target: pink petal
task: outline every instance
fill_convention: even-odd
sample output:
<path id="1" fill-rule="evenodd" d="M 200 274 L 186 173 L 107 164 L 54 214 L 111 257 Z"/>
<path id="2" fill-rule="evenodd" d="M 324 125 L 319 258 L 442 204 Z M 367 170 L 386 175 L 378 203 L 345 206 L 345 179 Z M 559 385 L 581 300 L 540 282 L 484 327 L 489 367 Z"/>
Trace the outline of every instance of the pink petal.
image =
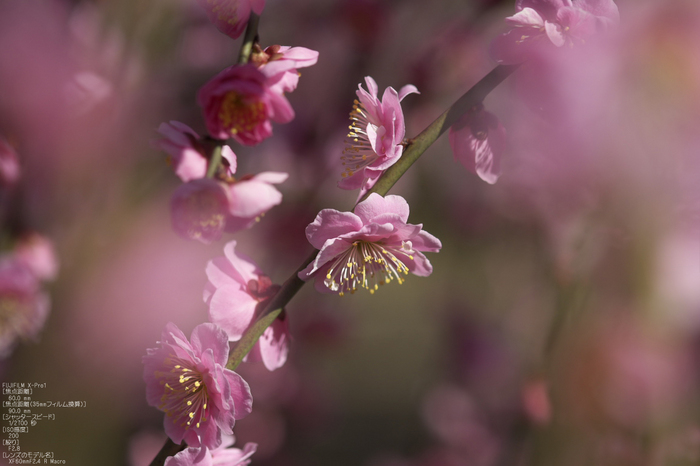
<path id="1" fill-rule="evenodd" d="M 229 382 L 231 393 L 235 408 L 234 418 L 238 420 L 242 419 L 251 413 L 253 400 L 248 383 L 239 375 L 232 371 L 226 370 L 225 374 Z"/>
<path id="2" fill-rule="evenodd" d="M 419 94 L 421 93 L 417 90 L 416 86 L 410 84 L 402 87 L 399 91 L 398 95 L 399 101 L 401 101 L 408 95 L 414 93 Z"/>
<path id="3" fill-rule="evenodd" d="M 398 215 L 405 223 L 408 219 L 409 213 L 409 205 L 402 196 L 390 195 L 383 197 L 376 193 L 372 193 L 367 199 L 356 206 L 354 210 L 355 214 L 362 220 L 363 224 L 367 224 L 372 222 L 374 218 L 381 214 L 388 213 L 393 213 Z"/>
<path id="4" fill-rule="evenodd" d="M 258 343 L 261 358 L 265 366 L 268 370 L 272 371 L 283 366 L 287 359 L 289 348 L 289 343 L 290 335 L 288 325 L 288 319 L 285 318 L 281 319 L 278 318 L 268 327 L 260 338 Z"/>
<path id="5" fill-rule="evenodd" d="M 212 296 L 209 306 L 209 315 L 210 321 L 218 325 L 225 331 L 228 336 L 227 340 L 235 341 L 239 340 L 253 319 L 258 302 L 246 292 L 236 288 L 228 286 L 224 286 L 216 290 Z"/>
<path id="6" fill-rule="evenodd" d="M 229 211 L 232 216 L 246 218 L 255 217 L 265 212 L 274 206 L 280 204 L 282 200 L 282 195 L 273 185 L 253 179 L 240 181 L 228 187 L 229 199 Z"/>
<path id="7" fill-rule="evenodd" d="M 190 341 L 196 353 L 201 353 L 207 350 L 212 350 L 214 361 L 219 364 L 224 365 L 228 359 L 229 351 L 228 337 L 222 328 L 212 323 L 203 323 L 194 328 L 190 337 Z"/>
<path id="8" fill-rule="evenodd" d="M 348 233 L 360 230 L 363 225 L 362 220 L 356 215 L 350 212 L 340 212 L 334 209 L 323 209 L 317 215 L 314 221 L 308 225 L 305 231 L 308 241 L 317 249 L 321 249 L 328 240 Z"/>

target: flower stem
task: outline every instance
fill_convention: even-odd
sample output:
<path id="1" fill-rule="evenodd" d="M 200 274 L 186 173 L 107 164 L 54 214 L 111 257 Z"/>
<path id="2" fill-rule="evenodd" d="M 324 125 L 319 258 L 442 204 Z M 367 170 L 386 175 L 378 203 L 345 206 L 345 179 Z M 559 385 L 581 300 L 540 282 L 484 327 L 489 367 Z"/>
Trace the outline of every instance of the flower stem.
<path id="1" fill-rule="evenodd" d="M 251 12 L 244 36 L 244 40 L 239 53 L 238 64 L 243 65 L 247 64 L 253 49 L 253 45 L 258 41 L 258 27 L 260 16 Z"/>
<path id="2" fill-rule="evenodd" d="M 413 140 L 398 162 L 388 169 L 379 179 L 373 188 L 364 196 L 362 201 L 374 191 L 384 196 L 396 182 L 408 169 L 427 149 L 432 143 L 473 106 L 482 102 L 487 95 L 506 78 L 516 70 L 519 65 L 499 65 L 471 88 L 447 110 Z M 319 251 L 314 251 L 284 284 L 279 291 L 261 313 L 255 323 L 248 328 L 231 353 L 226 367 L 233 371 L 240 363 L 266 329 L 280 314 L 285 306 L 301 288 L 306 283 L 298 278 L 298 273 L 314 260 Z"/>
<path id="3" fill-rule="evenodd" d="M 211 159 L 210 158 L 206 176 L 208 178 L 213 178 L 217 170 L 221 160 L 222 150 L 222 145 L 217 145 L 212 152 Z"/>

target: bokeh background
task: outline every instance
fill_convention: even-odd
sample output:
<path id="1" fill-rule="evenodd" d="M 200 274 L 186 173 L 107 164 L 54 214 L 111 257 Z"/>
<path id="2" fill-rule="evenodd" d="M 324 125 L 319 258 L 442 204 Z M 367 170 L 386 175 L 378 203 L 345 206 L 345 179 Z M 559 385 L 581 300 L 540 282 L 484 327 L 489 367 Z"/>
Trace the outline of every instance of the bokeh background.
<path id="1" fill-rule="evenodd" d="M 499 182 L 489 186 L 454 161 L 446 136 L 437 141 L 393 189 L 411 204 L 411 221 L 443 240 L 442 252 L 429 255 L 435 270 L 429 278 L 410 277 L 404 285 L 338 298 L 305 287 L 287 307 L 293 338 L 289 363 L 271 374 L 258 363 L 240 368 L 255 398 L 253 414 L 236 424 L 237 443 L 258 442 L 255 465 L 481 466 L 502 465 L 700 465 L 700 229 L 700 7 L 695 0 L 620 0 L 621 25 L 605 44 L 526 64 L 486 99 L 486 107 L 500 118 L 510 136 Z M 351 209 L 357 193 L 339 190 L 340 156 L 356 85 L 371 74 L 382 88 L 415 84 L 421 93 L 404 100 L 408 137 L 417 134 L 495 65 L 487 52 L 490 41 L 505 30 L 504 18 L 513 13 L 513 1 L 460 0 L 268 0 L 260 21 L 260 43 L 308 47 L 321 52 L 317 66 L 303 69 L 298 89 L 288 97 L 297 114 L 292 123 L 274 126 L 274 136 L 253 149 L 234 145 L 240 174 L 271 170 L 288 172 L 291 178 L 280 187 L 285 199 L 252 228 L 208 246 L 179 238 L 170 228 L 169 199 L 179 182 L 161 153 L 150 146 L 160 122 L 178 119 L 204 134 L 204 123 L 194 95 L 210 77 L 235 61 L 241 43 L 219 33 L 194 0 L 45 1 L 7 0 L 0 2 L 0 133 L 17 149 L 22 169 L 21 182 L 1 197 L 2 244 L 9 248 L 17 234 L 32 229 L 53 240 L 61 264 L 58 278 L 48 287 L 52 310 L 38 342 L 23 342 L 2 364 L 2 380 L 47 383 L 46 399 L 86 401 L 87 408 L 61 410 L 20 438 L 23 451 L 51 451 L 72 466 L 147 465 L 163 442 L 162 413 L 146 405 L 141 358 L 171 320 L 187 333 L 207 318 L 202 296 L 207 261 L 222 254 L 223 244 L 233 238 L 278 284 L 285 280 L 311 251 L 303 230 L 321 208 Z"/>

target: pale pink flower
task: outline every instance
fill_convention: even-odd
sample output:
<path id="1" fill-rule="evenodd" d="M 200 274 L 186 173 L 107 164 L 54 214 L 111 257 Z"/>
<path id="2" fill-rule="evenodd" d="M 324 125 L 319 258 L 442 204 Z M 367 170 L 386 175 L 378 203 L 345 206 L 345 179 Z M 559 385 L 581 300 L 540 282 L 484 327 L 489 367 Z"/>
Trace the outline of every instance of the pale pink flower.
<path id="1" fill-rule="evenodd" d="M 270 208 L 281 203 L 283 195 L 272 185 L 284 182 L 288 177 L 288 173 L 276 172 L 264 172 L 254 175 L 247 175 L 224 186 L 228 201 L 228 214 L 226 218 L 225 231 L 232 233 L 253 226 Z"/>
<path id="2" fill-rule="evenodd" d="M 319 52 L 303 47 L 292 47 L 286 46 L 274 45 L 251 55 L 251 62 L 255 64 L 268 78 L 268 85 L 280 93 L 285 92 L 291 92 L 296 89 L 300 75 L 297 69 L 311 66 L 317 63 Z"/>
<path id="3" fill-rule="evenodd" d="M 19 180 L 20 174 L 20 166 L 18 157 L 15 151 L 4 139 L 0 137 L 0 187 L 12 186 Z"/>
<path id="4" fill-rule="evenodd" d="M 175 324 L 169 322 L 163 331 L 159 348 L 149 348 L 143 358 L 144 368 L 143 376 L 147 386 L 147 402 L 165 413 L 164 430 L 173 442 L 180 443 L 184 440 L 190 447 L 203 447 L 214 449 L 222 444 L 222 434 L 231 435 L 235 420 L 241 419 L 252 411 L 252 398 L 248 384 L 237 373 L 225 368 L 229 353 L 228 337 L 222 329 L 211 323 L 200 324 L 192 331 L 190 342 Z"/>
<path id="5" fill-rule="evenodd" d="M 39 332 L 43 327 L 49 312 L 49 298 L 41 292 L 37 278 L 13 253 L 0 258 L 0 359 L 8 356 L 19 339 L 36 339 Z"/>
<path id="6" fill-rule="evenodd" d="M 359 287 L 367 289 L 372 293 L 381 285 L 396 280 L 401 284 L 409 271 L 421 277 L 432 274 L 432 266 L 421 251 L 438 252 L 441 247 L 440 241 L 432 235 L 422 230 L 422 225 L 407 224 L 409 209 L 408 203 L 401 196 L 391 195 L 383 197 L 373 192 L 367 199 L 356 206 L 354 212 L 342 212 L 332 209 L 323 209 L 306 229 L 306 234 L 310 243 L 320 251 L 312 263 L 297 275 L 304 281 L 314 277 L 316 289 L 322 292 L 343 294 L 356 291 Z"/>
<path id="7" fill-rule="evenodd" d="M 180 185 L 172 196 L 171 203 L 171 216 L 173 228 L 179 235 L 187 239 L 193 239 L 208 244 L 221 238 L 228 217 L 229 199 L 223 184 L 208 178 L 200 178 Z"/>
<path id="8" fill-rule="evenodd" d="M 449 140 L 455 159 L 471 172 L 476 174 L 483 180 L 490 184 L 495 184 L 500 174 L 500 159 L 506 146 L 506 136 L 504 128 L 496 116 L 489 112 L 485 111 L 483 105 L 479 104 L 468 111 L 449 129 Z"/>
<path id="9" fill-rule="evenodd" d="M 173 457 L 166 458 L 165 466 L 246 466 L 251 463 L 250 458 L 255 452 L 257 448 L 257 444 L 249 442 L 245 444 L 244 449 L 232 448 L 228 448 L 236 442 L 233 436 L 225 436 L 220 446 L 212 450 L 205 448 L 198 448 L 190 447 L 178 453 Z"/>
<path id="10" fill-rule="evenodd" d="M 351 124 L 346 147 L 341 158 L 345 170 L 338 185 L 342 189 L 361 189 L 360 196 L 373 186 L 377 179 L 385 170 L 398 161 L 403 151 L 403 142 L 405 135 L 405 125 L 403 112 L 400 103 L 406 95 L 418 92 L 414 85 L 406 85 L 398 92 L 391 87 L 386 88 L 381 101 L 378 98 L 378 88 L 376 82 L 368 75 L 365 79 L 368 91 L 364 90 L 360 84 L 356 93 L 359 100 L 355 100 L 350 116 Z"/>
<path id="11" fill-rule="evenodd" d="M 58 269 L 58 261 L 53 244 L 49 239 L 37 233 L 32 233 L 20 238 L 15 248 L 14 254 L 17 260 L 21 263 L 40 280 L 46 281 L 55 279 Z"/>
<path id="12" fill-rule="evenodd" d="M 208 132 L 213 138 L 224 139 L 233 138 L 238 142 L 245 145 L 255 145 L 272 135 L 271 121 L 286 123 L 294 119 L 294 111 L 285 97 L 275 89 L 270 88 L 267 76 L 252 64 L 232 66 L 222 71 L 203 86 L 199 91 L 197 97 L 198 103 L 203 109 Z"/>
<path id="13" fill-rule="evenodd" d="M 276 293 L 280 287 L 272 284 L 269 278 L 261 272 L 255 263 L 245 255 L 235 251 L 236 241 L 225 244 L 223 257 L 216 258 L 209 262 L 206 269 L 208 280 L 204 292 L 204 300 L 209 307 L 209 320 L 225 330 L 230 341 L 238 341 L 246 330 L 253 324 L 258 313 Z M 265 331 L 248 356 L 249 359 L 260 359 L 268 370 L 274 370 L 282 366 L 286 361 L 290 336 L 285 312 Z"/>
<path id="14" fill-rule="evenodd" d="M 206 12 L 211 22 L 223 33 L 234 39 L 238 38 L 244 30 L 247 24 L 251 14 L 251 10 L 258 15 L 263 11 L 265 4 L 265 0 L 198 0 L 198 2 Z"/>
<path id="15" fill-rule="evenodd" d="M 529 56 L 545 47 L 553 46 L 558 47 L 580 45 L 597 32 L 602 32 L 619 21 L 619 12 L 613 0 L 517 0 L 516 5 L 516 14 L 505 19 L 512 26 L 511 30 L 495 39 L 491 47 L 492 54 L 498 63 L 509 64 L 525 61 Z"/>

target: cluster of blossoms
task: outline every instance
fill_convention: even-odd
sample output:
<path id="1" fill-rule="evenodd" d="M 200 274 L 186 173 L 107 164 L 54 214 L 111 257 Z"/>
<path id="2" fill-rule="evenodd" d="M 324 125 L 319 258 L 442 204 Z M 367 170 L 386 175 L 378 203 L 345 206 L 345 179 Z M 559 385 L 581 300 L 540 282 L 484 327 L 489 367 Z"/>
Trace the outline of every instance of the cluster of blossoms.
<path id="1" fill-rule="evenodd" d="M 156 145 L 169 154 L 176 174 L 184 181 L 171 200 L 173 227 L 182 236 L 207 243 L 220 239 L 223 232 L 234 232 L 252 226 L 267 210 L 281 202 L 281 195 L 274 186 L 288 178 L 286 173 L 268 172 L 236 178 L 238 158 L 224 140 L 231 139 L 240 144 L 253 146 L 272 135 L 272 122 L 288 123 L 295 115 L 284 94 L 296 90 L 299 78 L 298 69 L 316 64 L 318 53 L 302 47 L 273 46 L 263 49 L 255 44 L 249 62 L 228 67 L 200 88 L 196 100 L 203 110 L 208 136 L 203 137 L 181 122 L 162 123 Z M 247 464 L 256 446 L 248 443 L 243 450 L 231 448 L 234 422 L 251 412 L 252 398 L 247 382 L 227 367 L 230 342 L 241 341 L 280 290 L 249 257 L 236 250 L 237 242 L 231 241 L 224 246 L 224 255 L 210 261 L 206 268 L 207 282 L 203 295 L 211 322 L 196 326 L 189 341 L 172 322 L 165 326 L 159 347 L 150 349 L 143 359 L 148 403 L 165 412 L 164 429 L 173 442 L 185 442 L 190 447 L 165 462 L 169 465 Z M 320 252 L 297 276 L 304 281 L 314 279 L 317 291 L 342 295 L 364 289 L 373 294 L 380 286 L 395 281 L 402 284 L 409 272 L 421 277 L 432 274 L 432 266 L 423 252 L 439 252 L 442 243 L 418 224 L 408 224 L 409 205 L 401 196 L 366 195 L 382 174 L 399 160 L 407 146 L 401 101 L 409 94 L 418 92 L 414 85 L 406 85 L 398 91 L 389 86 L 379 100 L 377 83 L 369 76 L 365 78 L 366 91 L 360 83 L 351 113 L 350 133 L 341 160 L 345 168 L 338 186 L 344 189 L 360 189 L 360 201 L 351 213 L 324 208 L 306 229 L 307 240 Z M 495 41 L 494 50 L 522 61 L 546 40 L 557 47 L 582 42 L 591 29 L 602 29 L 616 19 L 617 9 L 611 1 L 518 0 L 516 14 L 506 20 L 514 28 Z M 451 127 L 449 138 L 456 159 L 488 183 L 495 183 L 500 173 L 500 158 L 505 148 L 505 130 L 496 117 L 478 103 Z M 260 360 L 269 371 L 281 367 L 288 357 L 290 334 L 284 309 L 260 337 L 244 361 Z M 214 24 L 223 32 L 235 38 L 240 35 L 252 11 L 259 15 L 265 0 L 249 1 L 199 0 Z"/>
<path id="2" fill-rule="evenodd" d="M 268 210 L 281 202 L 282 194 L 273 186 L 286 180 L 288 174 L 279 172 L 266 172 L 236 178 L 237 158 L 232 149 L 218 140 L 232 138 L 243 145 L 255 145 L 272 135 L 271 121 L 285 123 L 293 120 L 294 112 L 283 93 L 296 89 L 299 76 L 297 68 L 315 65 L 319 53 L 302 47 L 271 46 L 264 50 L 256 48 L 249 64 L 231 66 L 217 75 L 199 90 L 198 101 L 203 110 L 209 137 L 204 139 L 188 126 L 176 121 L 161 124 L 159 132 L 164 138 L 154 141 L 155 146 L 169 153 L 176 174 L 184 182 L 173 195 L 171 206 L 173 228 L 183 237 L 208 243 L 221 239 L 223 232 L 231 233 L 250 227 Z M 221 163 L 212 154 L 216 152 L 220 155 Z"/>

